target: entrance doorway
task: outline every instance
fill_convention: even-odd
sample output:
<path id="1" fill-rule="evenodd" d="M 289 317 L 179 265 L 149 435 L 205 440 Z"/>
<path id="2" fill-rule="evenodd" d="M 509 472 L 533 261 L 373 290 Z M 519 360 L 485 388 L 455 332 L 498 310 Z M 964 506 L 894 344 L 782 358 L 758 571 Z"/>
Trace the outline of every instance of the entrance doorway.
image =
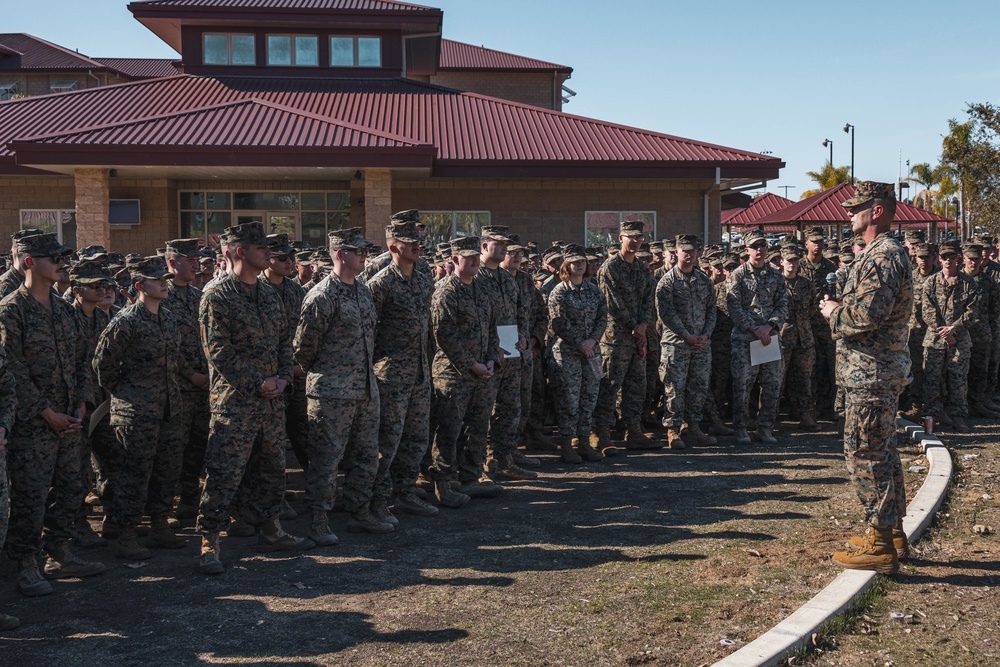
<path id="1" fill-rule="evenodd" d="M 301 235 L 299 213 L 277 212 L 241 212 L 236 217 L 236 224 L 242 224 L 256 222 L 263 223 L 268 234 L 288 234 L 290 241 L 297 240 Z"/>

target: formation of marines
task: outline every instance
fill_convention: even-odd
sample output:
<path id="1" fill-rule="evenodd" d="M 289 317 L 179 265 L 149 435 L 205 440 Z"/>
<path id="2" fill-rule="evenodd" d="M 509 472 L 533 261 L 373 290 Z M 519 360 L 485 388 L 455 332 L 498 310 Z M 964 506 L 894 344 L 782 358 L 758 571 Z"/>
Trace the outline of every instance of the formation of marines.
<path id="1" fill-rule="evenodd" d="M 252 222 L 228 228 L 218 248 L 203 248 L 197 239 L 172 239 L 155 257 L 119 256 L 93 245 L 73 255 L 54 235 L 27 229 L 14 234 L 10 269 L 0 277 L 0 467 L 0 541 L 18 568 L 17 586 L 26 597 L 52 593 L 48 579 L 101 575 L 106 566 L 80 558 L 69 546 L 110 547 L 118 558 L 144 560 L 156 549 L 185 546 L 175 531 L 192 518 L 201 537 L 199 571 L 212 576 L 224 573 L 220 536 L 257 536 L 259 550 L 300 550 L 337 544 L 328 516 L 338 502 L 350 515 L 346 530 L 384 535 L 400 524 L 397 513 L 428 517 L 503 493 L 502 481 L 536 479 L 541 461 L 525 452 L 553 450 L 567 463 L 593 462 L 622 453 L 611 437 L 620 427 L 626 451 L 716 445 L 718 436 L 736 435 L 736 444 L 774 443 L 783 389 L 792 419 L 805 431 L 819 430 L 818 418 L 843 422 L 848 463 L 872 530 L 834 558 L 845 567 L 894 571 L 907 546 L 899 537 L 905 507 L 894 423 L 901 391 L 907 413 L 928 412 L 960 432 L 969 413 L 994 418 L 1000 354 L 1000 274 L 995 239 L 936 247 L 908 235 L 906 250 L 888 232 L 895 206 L 890 185 L 864 182 L 846 206 L 856 221 L 852 243 L 831 254 L 819 229 L 771 248 L 763 234 L 751 232 L 729 250 L 687 234 L 647 245 L 642 221 L 622 221 L 616 243 L 601 249 L 557 242 L 542 252 L 499 225 L 427 250 L 418 210 L 396 213 L 385 230 L 385 253 L 357 228 L 332 231 L 327 248 L 312 249 Z M 287 533 L 280 522 L 296 517 L 286 499 L 286 452 L 290 447 L 304 469 L 309 525 L 303 537 Z M 91 501 L 102 508 L 103 522 L 95 532 L 86 518 Z M 663 426 L 666 438 L 651 438 L 644 426 Z M 971 356 L 991 361 L 977 366 L 969 383 Z M 0 628 L 16 627 L 16 619 L 0 615 Z M 910 362 L 923 376 L 911 384 Z"/>

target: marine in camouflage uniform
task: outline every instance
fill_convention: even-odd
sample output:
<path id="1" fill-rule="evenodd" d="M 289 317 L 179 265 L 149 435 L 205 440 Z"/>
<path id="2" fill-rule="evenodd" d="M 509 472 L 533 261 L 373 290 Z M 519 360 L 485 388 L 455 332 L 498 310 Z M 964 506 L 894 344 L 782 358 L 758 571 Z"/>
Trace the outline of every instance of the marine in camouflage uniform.
<path id="1" fill-rule="evenodd" d="M 249 523 L 261 526 L 258 545 L 264 549 L 312 547 L 313 542 L 295 538 L 283 532 L 277 518 L 285 487 L 285 404 L 282 393 L 292 379 L 293 353 L 282 302 L 275 290 L 255 276 L 268 265 L 269 249 L 262 224 L 248 223 L 226 229 L 226 241 L 235 264 L 233 273 L 218 278 L 203 292 L 199 317 L 204 351 L 209 363 L 211 421 L 205 463 L 207 473 L 199 511 L 197 530 L 203 535 L 202 554 L 199 566 L 204 574 L 220 574 L 224 571 L 219 559 L 218 532 L 229 527 L 231 508 Z"/>
<path id="2" fill-rule="evenodd" d="M 825 301 L 821 306 L 834 339 L 840 343 L 837 383 L 846 393 L 844 437 L 847 466 L 871 529 L 868 537 L 858 549 L 834 554 L 834 561 L 845 567 L 890 573 L 898 569 L 896 534 L 906 510 L 901 461 L 895 444 L 897 401 L 910 376 L 910 361 L 907 349 L 908 323 L 912 310 L 912 277 L 909 259 L 901 244 L 888 232 L 895 207 L 892 184 L 861 182 L 856 187 L 856 195 L 842 204 L 851 211 L 854 233 L 864 235 L 869 244 L 852 265 L 841 302 Z"/>
<path id="3" fill-rule="evenodd" d="M 0 548 L 2 548 L 7 535 L 9 511 L 9 488 L 7 470 L 7 458 L 6 445 L 12 429 L 16 413 L 16 391 L 13 375 L 9 369 L 4 348 L 0 346 Z M 14 629 L 21 623 L 15 617 L 0 613 L 0 629 Z"/>
<path id="4" fill-rule="evenodd" d="M 50 555 L 45 570 L 50 577 L 87 576 L 105 571 L 103 564 L 81 562 L 68 549 L 72 526 L 77 519 L 82 488 L 80 432 L 87 402 L 94 403 L 90 356 L 70 305 L 50 291 L 70 250 L 59 243 L 54 233 L 21 237 L 17 242 L 19 258 L 29 258 L 33 265 L 26 268 L 32 287 L 26 282 L 0 302 L 0 337 L 17 390 L 17 414 L 6 446 L 10 494 L 10 516 L 5 549 L 9 558 L 19 564 L 18 586 L 25 596 L 51 594 L 52 586 L 40 576 L 36 559 L 43 545 Z M 36 295 L 43 286 L 45 303 Z"/>
<path id="5" fill-rule="evenodd" d="M 900 400 L 901 406 L 909 410 L 907 417 L 918 419 L 924 415 L 923 407 L 924 399 L 924 341 L 927 331 L 927 325 L 923 318 L 922 303 L 923 285 L 936 271 L 935 263 L 937 255 L 937 245 L 918 242 L 914 249 L 916 266 L 912 268 L 912 278 L 914 294 L 914 303 L 909 325 L 908 347 L 911 360 L 911 370 L 913 379 L 904 391 Z"/>
<path id="6" fill-rule="evenodd" d="M 940 255 L 943 266 L 942 271 L 935 273 L 924 283 L 922 298 L 922 316 L 927 325 L 924 341 L 924 411 L 945 427 L 953 425 L 958 432 L 965 432 L 968 428 L 964 421 L 968 414 L 967 386 L 972 344 L 970 331 L 978 322 L 979 289 L 968 275 L 957 271 L 961 250 L 958 242 L 946 242 L 940 246 Z M 950 339 L 940 336 L 940 327 L 952 327 Z M 947 392 L 947 409 L 944 403 L 944 392 Z M 955 270 L 953 277 L 947 274 Z"/>
<path id="7" fill-rule="evenodd" d="M 38 235 L 44 233 L 40 230 L 36 229 L 25 229 L 15 232 L 12 236 L 12 242 L 10 266 L 0 277 L 0 299 L 4 298 L 18 289 L 24 282 L 25 278 L 24 274 L 23 261 L 18 255 L 17 242 L 21 239 L 30 236 Z"/>
<path id="8" fill-rule="evenodd" d="M 347 529 L 369 532 L 390 532 L 394 527 L 372 515 L 372 494 L 379 463 L 378 443 L 380 411 L 379 391 L 373 367 L 376 315 L 372 292 L 362 281 L 355 279 L 363 267 L 364 254 L 372 244 L 363 237 L 359 228 L 329 232 L 331 256 L 337 255 L 333 271 L 306 296 L 295 337 L 295 359 L 305 372 L 310 433 L 309 464 L 306 474 L 306 495 L 313 514 L 309 536 L 321 544 L 334 543 L 323 539 L 327 528 L 326 513 L 332 510 L 336 496 L 336 481 L 340 460 L 346 456 L 346 476 L 343 488 L 344 506 L 352 517 Z"/>
<path id="9" fill-rule="evenodd" d="M 714 285 L 708 276 L 696 268 L 694 263 L 699 244 L 698 238 L 691 235 L 679 235 L 676 240 L 679 262 L 665 274 L 656 286 L 655 299 L 657 317 L 662 327 L 659 373 L 663 381 L 665 398 L 663 424 L 668 430 L 668 443 L 671 448 L 684 448 L 680 435 L 680 428 L 686 421 L 693 444 L 715 444 L 715 439 L 704 435 L 700 429 L 704 401 L 708 391 L 711 368 L 711 353 L 710 338 L 716 322 L 716 306 Z"/>
<path id="10" fill-rule="evenodd" d="M 571 280 L 562 280 L 553 290 L 548 299 L 549 321 L 554 340 L 552 350 L 556 373 L 560 376 L 556 411 L 560 439 L 579 439 L 577 446 L 589 443 L 593 413 L 597 402 L 600 385 L 592 361 L 579 346 L 587 341 L 594 341 L 591 351 L 600 354 L 596 344 L 601 338 L 607 325 L 607 305 L 602 291 L 593 281 L 584 279 L 577 285 Z M 569 245 L 566 251 L 565 263 L 569 264 L 586 259 L 581 246 Z"/>
<path id="11" fill-rule="evenodd" d="M 815 420 L 815 402 L 812 378 L 815 366 L 815 339 L 811 325 L 817 302 L 812 282 L 798 274 L 798 265 L 801 255 L 796 247 L 784 247 L 782 251 L 784 285 L 788 296 L 788 309 L 785 322 L 780 332 L 783 369 L 783 385 L 792 413 L 797 416 L 803 429 L 815 431 L 819 428 Z"/>
<path id="12" fill-rule="evenodd" d="M 812 315 L 811 327 L 815 340 L 815 368 L 813 376 L 814 398 L 821 413 L 831 413 L 837 390 L 835 379 L 836 349 L 825 320 L 816 311 Z M 827 275 L 836 271 L 837 267 L 833 261 L 823 256 L 823 246 L 826 240 L 821 229 L 813 229 L 806 233 L 806 246 L 808 253 L 800 262 L 800 275 L 812 282 L 817 299 L 828 292 Z"/>
<path id="13" fill-rule="evenodd" d="M 786 319 L 788 297 L 781 274 L 765 263 L 766 240 L 760 232 L 749 232 L 745 237 L 747 248 L 764 243 L 764 250 L 752 249 L 750 253 L 757 253 L 760 266 L 755 266 L 753 254 L 751 260 L 734 270 L 727 284 L 727 309 L 733 321 L 732 343 L 733 407 L 733 423 L 738 432 L 741 444 L 749 444 L 746 432 L 749 421 L 748 412 L 749 396 L 755 381 L 760 376 L 760 408 L 757 415 L 758 432 L 763 442 L 773 441 L 770 431 L 776 418 L 782 378 L 782 361 L 778 360 L 754 366 L 750 362 L 750 342 L 760 339 L 757 331 L 765 327 L 770 331 L 771 344 L 780 343 L 772 338 L 777 337 Z"/>
<path id="14" fill-rule="evenodd" d="M 726 406 L 731 406 L 732 387 L 731 366 L 731 339 L 733 323 L 727 311 L 728 275 L 740 265 L 737 259 L 730 257 L 725 260 L 726 277 L 714 286 L 716 298 L 716 323 L 712 335 L 712 367 L 710 385 L 713 402 L 721 421 Z"/>
<path id="15" fill-rule="evenodd" d="M 132 559 L 149 558 L 149 552 L 137 542 L 136 531 L 145 507 L 151 517 L 153 545 L 173 548 L 183 546 L 167 524 L 180 474 L 185 439 L 168 425 L 181 404 L 180 377 L 190 377 L 191 369 L 180 365 L 184 359 L 179 353 L 180 333 L 173 314 L 160 303 L 168 293 L 165 279 L 172 277 L 162 256 L 153 256 L 131 265 L 132 282 L 144 284 L 138 300 L 118 313 L 101 335 L 94 355 L 93 366 L 100 384 L 111 396 L 111 424 L 125 453 L 108 516 L 120 535 L 114 546 L 116 555 Z"/>
<path id="16" fill-rule="evenodd" d="M 466 277 L 470 282 L 466 283 L 458 268 L 455 273 L 440 282 L 432 298 L 432 329 L 437 348 L 432 365 L 433 388 L 432 411 L 436 432 L 434 442 L 434 463 L 429 472 L 436 484 L 439 500 L 454 507 L 464 505 L 470 497 L 463 494 L 464 498 L 451 494 L 447 482 L 458 481 L 467 486 L 479 480 L 485 462 L 489 421 L 496 395 L 495 377 L 488 372 L 483 376 L 473 369 L 496 369 L 500 362 L 499 343 L 492 300 L 471 276 Z M 479 256 L 479 237 L 464 237 L 452 240 L 452 255 L 460 257 Z"/>
<path id="17" fill-rule="evenodd" d="M 554 362 L 551 352 L 552 341 L 546 332 L 546 338 L 541 343 L 533 370 L 532 395 L 528 422 L 526 428 L 534 444 L 542 443 L 543 447 L 547 445 L 539 435 L 544 427 L 548 408 L 556 395 Z M 542 270 L 549 273 L 538 289 L 547 313 L 549 296 L 560 281 L 557 276 L 558 269 L 563 260 L 562 248 L 550 247 L 543 252 L 542 261 L 548 267 Z"/>
<path id="18" fill-rule="evenodd" d="M 997 407 L 990 399 L 987 377 L 993 344 L 991 333 L 991 323 L 996 321 L 1000 315 L 1000 284 L 993 277 L 982 270 L 983 254 L 983 246 L 977 243 L 969 243 L 963 247 L 964 266 L 962 270 L 975 283 L 978 294 L 976 305 L 975 323 L 968 328 L 972 344 L 969 358 L 977 361 L 970 364 L 967 384 L 970 413 L 974 416 L 993 419 L 999 416 L 996 411 Z"/>
<path id="19" fill-rule="evenodd" d="M 610 445 L 608 430 L 614 425 L 616 403 L 620 402 L 621 417 L 626 427 L 626 444 L 631 447 L 648 448 L 654 445 L 643 433 L 639 424 L 645 395 L 646 343 L 646 329 L 652 310 L 653 292 L 649 272 L 644 262 L 636 258 L 636 250 L 628 251 L 624 245 L 640 243 L 643 236 L 643 223 L 639 221 L 623 221 L 620 227 L 621 252 L 608 260 L 598 272 L 597 283 L 606 298 L 608 310 L 608 324 L 601 341 L 601 350 L 604 366 L 604 375 L 594 416 L 595 432 L 600 436 L 602 449 Z"/>
<path id="20" fill-rule="evenodd" d="M 418 497 L 416 485 L 422 461 L 428 449 L 430 430 L 431 372 L 428 351 L 430 305 L 434 287 L 431 277 L 415 268 L 413 244 L 420 244 L 416 223 L 419 215 L 414 210 L 412 215 L 395 215 L 386 231 L 387 243 L 400 256 L 368 280 L 377 319 L 374 342 L 374 369 L 380 400 L 380 424 L 378 430 L 378 465 L 372 497 L 381 505 L 396 497 L 395 509 L 423 516 L 435 516 L 439 511 Z"/>
<path id="21" fill-rule="evenodd" d="M 519 267 L 513 275 L 518 288 L 520 304 L 522 304 L 528 338 L 528 348 L 522 356 L 520 387 L 521 410 L 517 433 L 524 436 L 533 407 L 533 387 L 537 370 L 543 363 L 541 356 L 544 349 L 545 339 L 548 326 L 548 309 L 545 298 L 537 287 L 530 273 Z M 517 235 L 511 235 L 512 243 L 508 245 L 508 258 L 511 253 L 524 252 L 526 247 L 521 245 Z M 535 442 L 539 441 L 535 433 Z"/>

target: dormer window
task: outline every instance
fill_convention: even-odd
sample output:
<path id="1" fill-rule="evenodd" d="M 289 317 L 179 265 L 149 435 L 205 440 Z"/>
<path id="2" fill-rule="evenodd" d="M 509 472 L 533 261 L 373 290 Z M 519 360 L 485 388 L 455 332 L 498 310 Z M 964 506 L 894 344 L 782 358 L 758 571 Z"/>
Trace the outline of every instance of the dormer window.
<path id="1" fill-rule="evenodd" d="M 0 83 L 0 101 L 5 101 L 11 99 L 18 94 L 18 84 L 14 81 L 4 81 Z"/>
<path id="2" fill-rule="evenodd" d="M 267 35 L 267 65 L 272 66 L 309 66 L 314 67 L 319 66 L 318 37 L 314 35 Z"/>
<path id="3" fill-rule="evenodd" d="M 330 66 L 335 67 L 348 67 L 381 68 L 381 37 L 335 36 L 330 38 Z"/>
<path id="4" fill-rule="evenodd" d="M 203 38 L 203 61 L 205 65 L 239 65 L 252 66 L 256 64 L 255 41 L 254 35 L 246 34 L 204 33 Z"/>

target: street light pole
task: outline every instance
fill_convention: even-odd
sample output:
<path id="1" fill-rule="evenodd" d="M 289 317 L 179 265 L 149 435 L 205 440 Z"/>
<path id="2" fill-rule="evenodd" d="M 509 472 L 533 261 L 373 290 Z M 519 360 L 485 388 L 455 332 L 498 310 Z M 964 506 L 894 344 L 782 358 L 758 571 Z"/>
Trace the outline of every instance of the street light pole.
<path id="1" fill-rule="evenodd" d="M 833 141 L 828 139 L 824 139 L 822 143 L 823 147 L 829 147 L 829 152 L 830 154 L 829 163 L 832 171 L 833 168 Z"/>
<path id="2" fill-rule="evenodd" d="M 851 138 L 851 169 L 850 173 L 851 177 L 851 181 L 852 185 L 855 181 L 854 172 L 854 134 L 855 126 L 847 122 L 842 130 L 846 133 L 850 132 Z"/>

